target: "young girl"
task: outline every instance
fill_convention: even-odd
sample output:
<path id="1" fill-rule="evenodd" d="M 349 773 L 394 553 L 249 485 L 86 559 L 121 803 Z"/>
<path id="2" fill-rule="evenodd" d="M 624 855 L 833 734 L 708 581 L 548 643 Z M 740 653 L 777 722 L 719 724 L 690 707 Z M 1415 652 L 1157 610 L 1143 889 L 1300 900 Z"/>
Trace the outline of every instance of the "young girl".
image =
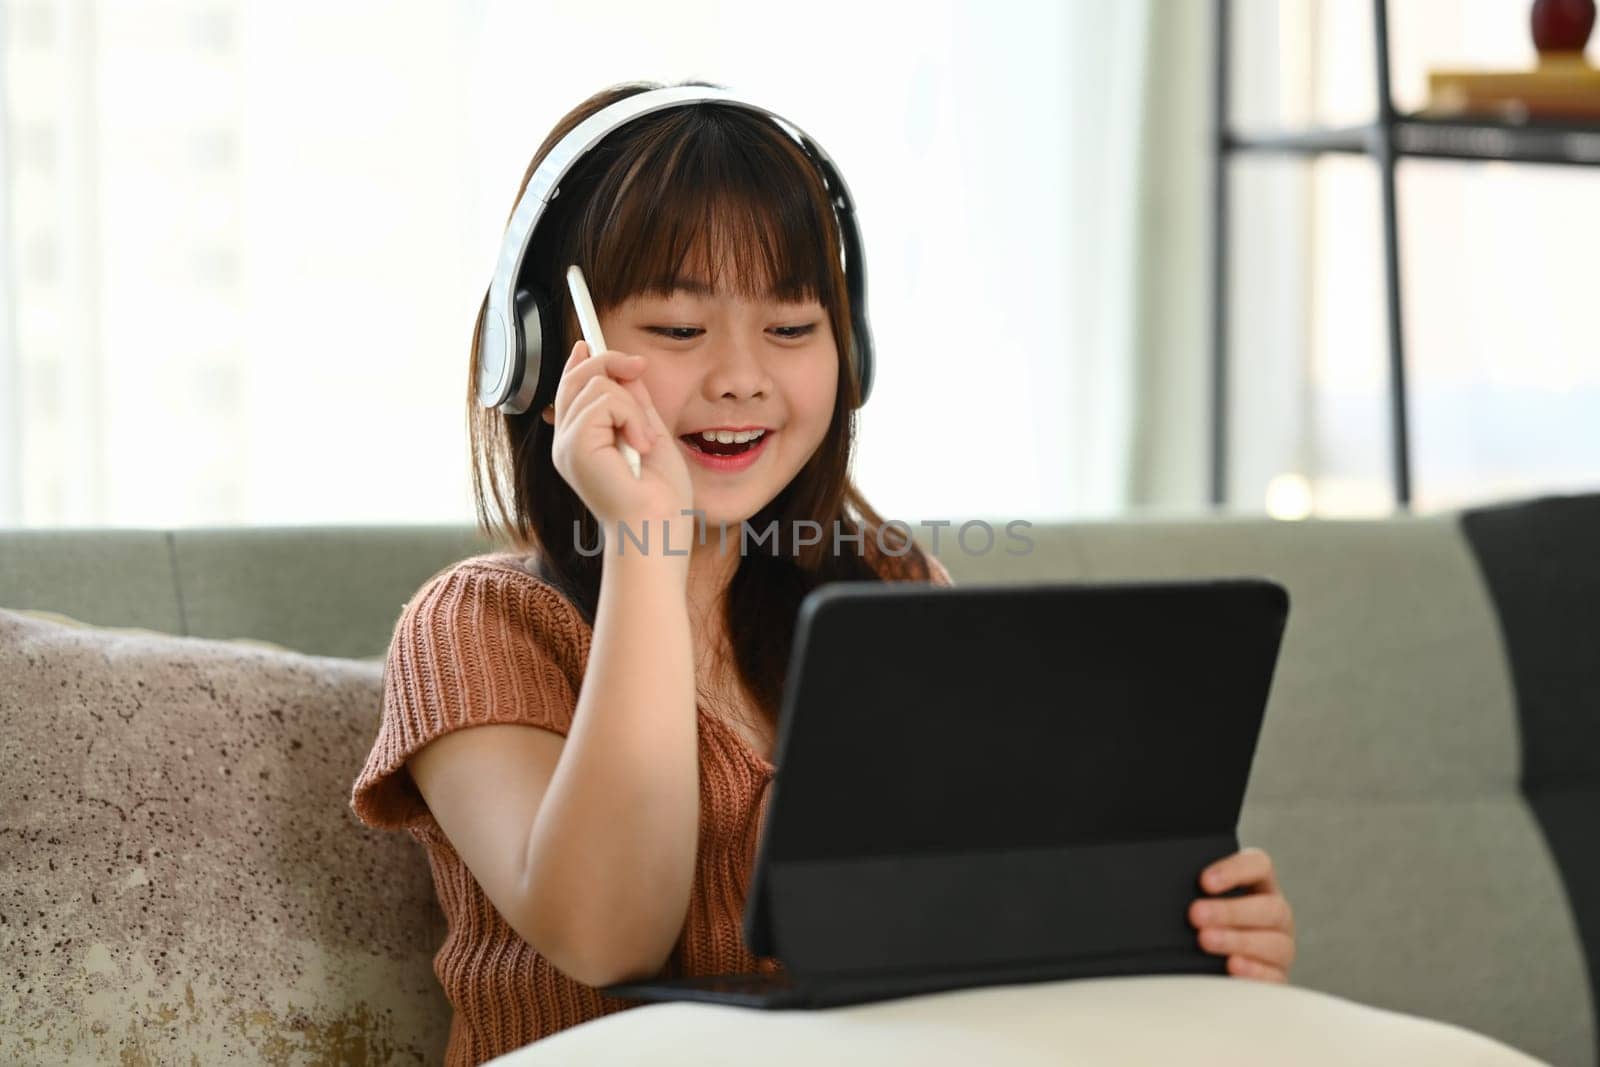
<path id="1" fill-rule="evenodd" d="M 472 1064 L 635 1002 L 602 996 L 597 987 L 646 976 L 733 973 L 781 966 L 746 950 L 740 924 L 770 779 L 776 717 L 799 604 L 810 590 L 837 580 L 950 580 L 943 566 L 874 512 L 849 478 L 860 382 L 850 355 L 851 314 L 837 222 L 818 169 L 783 130 L 750 110 L 701 102 L 648 113 L 613 132 L 565 175 L 524 263 L 544 292 L 561 294 L 565 336 L 545 347 L 546 359 L 566 357 L 553 398 L 517 415 L 480 407 L 469 383 L 474 485 L 481 528 L 502 527 L 514 549 L 470 558 L 434 575 L 404 608 L 388 654 L 382 724 L 351 801 L 368 825 L 407 829 L 424 845 L 449 930 L 434 968 L 455 1010 L 446 1062 Z M 1292 926 L 1265 854 L 1253 848 L 1216 863 L 1207 892 L 1252 883 L 1254 895 L 1194 904 L 1221 910 L 1206 920 L 1235 973 L 1282 978 L 1292 955 Z M 609 351 L 592 355 L 582 341 L 564 277 L 572 262 L 586 275 Z M 600 92 L 563 117 L 530 164 L 522 188 L 562 136 L 606 105 L 660 85 L 630 82 Z M 738 462 L 712 457 L 731 448 L 705 437 L 717 430 L 762 432 Z M 617 445 L 627 441 L 641 454 L 636 480 Z M 479 378 L 476 329 L 468 383 Z M 768 540 L 742 544 L 741 522 L 754 534 Z"/>

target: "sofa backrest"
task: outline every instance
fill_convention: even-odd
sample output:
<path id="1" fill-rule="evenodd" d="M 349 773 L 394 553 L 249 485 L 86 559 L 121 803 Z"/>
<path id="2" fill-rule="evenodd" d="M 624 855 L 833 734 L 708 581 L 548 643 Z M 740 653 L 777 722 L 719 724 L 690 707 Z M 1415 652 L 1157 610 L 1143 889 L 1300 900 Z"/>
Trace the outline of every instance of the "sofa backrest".
<path id="1" fill-rule="evenodd" d="M 343 526 L 156 530 L 132 529 L 0 530 L 0 607 L 49 610 L 102 626 L 135 627 L 208 638 L 256 638 L 311 654 L 357 658 L 377 657 L 385 653 L 401 608 L 428 577 L 455 561 L 493 548 L 474 528 L 436 526 Z"/>
<path id="2" fill-rule="evenodd" d="M 959 521 L 920 541 L 935 550 L 957 581 L 1103 580 L 1258 575 L 1288 588 L 1291 610 L 1240 825 L 1240 842 L 1268 850 L 1296 915 L 1299 951 L 1293 982 L 1368 1003 L 1471 1027 L 1562 1065 L 1599 1063 L 1593 976 L 1600 954 L 1600 720 L 1600 574 L 1591 545 L 1600 544 L 1600 495 L 1547 499 L 1457 514 L 1351 521 L 1206 517 L 1035 524 L 1021 531 L 1034 548 L 1018 556 L 1019 541 L 1001 534 L 986 552 L 979 527 L 958 542 Z M 91 622 L 218 637 L 256 637 L 317 654 L 362 657 L 382 654 L 402 605 L 429 576 L 455 560 L 490 548 L 469 529 L 330 527 L 240 530 L 0 532 L 0 606 L 60 611 Z M 366 752 L 354 744 L 349 755 L 352 778 Z M 1547 630 L 1554 611 L 1560 640 Z"/>

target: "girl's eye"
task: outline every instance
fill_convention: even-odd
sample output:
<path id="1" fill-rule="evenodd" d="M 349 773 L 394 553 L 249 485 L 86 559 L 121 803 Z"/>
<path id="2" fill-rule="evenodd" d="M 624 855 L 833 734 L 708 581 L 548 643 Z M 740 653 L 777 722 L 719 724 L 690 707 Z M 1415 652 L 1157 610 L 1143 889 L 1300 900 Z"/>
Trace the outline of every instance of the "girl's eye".
<path id="1" fill-rule="evenodd" d="M 646 327 L 649 331 L 665 337 L 670 340 L 685 341 L 692 340 L 701 330 L 695 327 Z M 803 325 L 779 327 L 774 328 L 780 338 L 794 340 L 810 335 L 816 330 L 815 322 Z"/>

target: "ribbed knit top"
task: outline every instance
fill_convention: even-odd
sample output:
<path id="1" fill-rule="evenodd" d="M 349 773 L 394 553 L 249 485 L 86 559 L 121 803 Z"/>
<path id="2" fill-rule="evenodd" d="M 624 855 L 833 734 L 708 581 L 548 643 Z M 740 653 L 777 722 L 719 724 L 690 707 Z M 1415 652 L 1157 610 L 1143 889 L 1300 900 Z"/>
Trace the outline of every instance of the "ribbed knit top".
<path id="1" fill-rule="evenodd" d="M 588 660 L 593 631 L 573 603 L 534 573 L 525 556 L 494 552 L 461 561 L 432 576 L 403 608 L 387 653 L 381 718 L 373 746 L 352 790 L 352 809 L 372 827 L 408 830 L 425 850 L 448 931 L 434 958 L 434 970 L 454 1011 L 445 1057 L 448 1067 L 478 1064 L 572 1025 L 644 1002 L 609 997 L 559 971 L 505 922 L 433 818 L 406 767 L 406 760 L 433 739 L 457 729 L 491 723 L 521 723 L 568 735 Z M 742 917 L 773 766 L 716 715 L 701 706 L 698 721 L 700 823 L 696 866 L 686 921 L 662 976 L 703 975 L 782 969 L 776 959 L 753 956 L 743 942 Z M 914 580 L 923 577 L 910 555 L 903 559 L 878 553 L 867 536 L 865 553 L 884 580 Z M 951 577 L 930 553 L 928 581 L 949 586 Z"/>

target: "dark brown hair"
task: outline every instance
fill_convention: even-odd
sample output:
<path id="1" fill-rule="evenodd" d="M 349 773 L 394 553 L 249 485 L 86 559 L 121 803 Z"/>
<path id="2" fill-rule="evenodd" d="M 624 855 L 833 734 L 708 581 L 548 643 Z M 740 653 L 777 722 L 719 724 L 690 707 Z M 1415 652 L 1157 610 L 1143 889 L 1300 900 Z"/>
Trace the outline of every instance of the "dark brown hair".
<path id="1" fill-rule="evenodd" d="M 560 301 L 564 336 L 548 339 L 541 358 L 559 367 L 581 334 L 564 279 L 565 264 L 578 263 L 589 282 L 597 313 L 618 306 L 637 294 L 668 294 L 682 277 L 690 250 L 702 248 L 709 281 L 717 291 L 820 301 L 829 317 L 841 357 L 833 417 L 822 443 L 786 487 L 747 522 L 762 536 L 777 522 L 770 550 L 743 552 L 721 605 L 739 679 L 767 722 L 775 722 L 800 602 L 811 589 L 836 580 L 881 580 L 874 558 L 904 577 L 927 578 L 927 561 L 902 526 L 887 526 L 850 479 L 859 380 L 850 359 L 851 317 L 836 220 L 818 169 L 787 133 L 750 110 L 708 102 L 665 109 L 635 120 L 607 137 L 567 172 L 524 260 L 523 280 Z M 553 428 L 540 416 L 554 389 L 548 377 L 528 412 L 510 415 L 477 403 L 478 329 L 475 323 L 467 378 L 473 488 L 480 530 L 536 557 L 537 572 L 566 595 L 593 626 L 602 568 L 598 522 L 552 463 Z M 609 86 L 561 118 L 530 161 L 518 191 L 518 200 L 541 161 L 570 129 L 611 103 L 664 85 L 647 81 Z M 820 543 L 796 548 L 791 537 L 797 520 L 817 521 L 824 531 Z M 863 537 L 859 550 L 849 541 L 833 552 L 834 529 Z"/>

